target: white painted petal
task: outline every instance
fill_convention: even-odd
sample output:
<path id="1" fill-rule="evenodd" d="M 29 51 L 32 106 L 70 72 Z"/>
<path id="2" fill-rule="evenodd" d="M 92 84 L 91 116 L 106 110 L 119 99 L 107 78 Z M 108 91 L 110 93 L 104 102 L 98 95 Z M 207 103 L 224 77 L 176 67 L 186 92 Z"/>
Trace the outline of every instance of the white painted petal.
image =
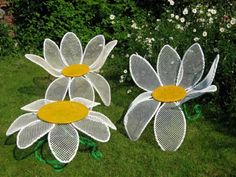
<path id="1" fill-rule="evenodd" d="M 131 140 L 138 140 L 144 130 L 149 122 L 150 122 L 160 105 L 160 103 L 156 101 L 152 100 L 146 100 L 130 107 L 126 114 L 124 118 L 124 123 L 126 131 L 128 135 Z"/>
<path id="2" fill-rule="evenodd" d="M 70 79 L 66 77 L 60 77 L 62 78 L 58 78 L 51 83 L 48 87 L 45 94 L 45 99 L 50 100 L 56 100 L 54 101 L 60 100 L 64 100 L 65 97 L 67 92 Z"/>
<path id="3" fill-rule="evenodd" d="M 63 58 L 68 65 L 77 64 L 81 63 L 82 59 L 82 55 L 83 51 L 82 52 L 82 47 L 81 43 L 79 39 L 75 34 L 71 32 L 67 32 L 64 36 L 61 42 L 60 46 L 60 50 Z"/>
<path id="4" fill-rule="evenodd" d="M 47 104 L 47 100 L 43 99 L 38 99 L 40 100 L 37 100 L 27 105 L 25 105 L 25 106 L 20 109 L 22 110 L 32 112 L 37 112 L 40 108 L 46 104 Z"/>
<path id="5" fill-rule="evenodd" d="M 73 78 L 70 85 L 69 89 L 69 93 L 70 99 L 72 99 L 76 97 L 81 97 L 89 100 L 94 101 L 95 97 L 94 90 L 91 83 L 86 79 L 82 77 L 75 77 L 77 78 Z"/>
<path id="6" fill-rule="evenodd" d="M 76 97 L 71 100 L 72 101 L 73 101 L 81 103 L 85 105 L 86 107 L 91 108 L 92 108 L 96 106 L 100 105 L 100 103 L 93 101 L 83 98 L 79 97 Z"/>
<path id="7" fill-rule="evenodd" d="M 175 85 L 177 81 L 177 77 L 181 61 L 180 57 L 176 51 L 171 46 L 167 45 L 165 45 L 161 50 L 158 57 L 157 64 L 157 72 L 159 76 L 160 80 L 163 85 Z"/>
<path id="8" fill-rule="evenodd" d="M 59 162 L 64 163 L 68 163 L 73 160 L 78 150 L 79 144 L 79 135 L 78 133 L 73 126 L 69 125 L 57 125 L 49 132 L 48 137 L 48 143 L 51 151 L 54 156 Z"/>
<path id="9" fill-rule="evenodd" d="M 214 61 L 210 69 L 210 70 L 205 78 L 193 88 L 196 90 L 199 90 L 204 89 L 211 85 L 214 79 L 215 75 L 219 60 L 219 56 L 218 54 Z"/>
<path id="10" fill-rule="evenodd" d="M 6 136 L 8 136 L 20 130 L 28 125 L 33 122 L 39 119 L 37 117 L 35 114 L 31 113 L 27 113 L 25 114 L 24 114 L 20 116 L 11 124 L 6 133 Z"/>
<path id="11" fill-rule="evenodd" d="M 117 44 L 117 40 L 113 40 L 115 41 L 112 41 L 107 44 L 106 45 L 102 53 L 99 57 L 98 60 L 97 59 L 95 63 L 90 66 L 91 71 L 99 71 L 102 67 L 106 61 L 108 56 L 109 56 L 110 53 L 116 45 Z"/>
<path id="12" fill-rule="evenodd" d="M 95 73 L 93 73 L 89 72 L 91 73 L 86 74 L 87 79 L 90 81 L 97 92 L 105 105 L 108 106 L 110 105 L 111 101 L 111 91 L 109 83 L 108 83 L 104 77 L 99 74 Z"/>
<path id="13" fill-rule="evenodd" d="M 132 54 L 130 58 L 130 65 L 129 63 L 130 71 L 131 75 L 133 79 L 137 86 L 146 91 L 151 91 L 155 89 L 157 87 L 161 85 L 157 75 L 155 71 L 148 61 L 140 56 L 135 54 Z"/>
<path id="14" fill-rule="evenodd" d="M 104 49 L 105 43 L 105 39 L 103 35 L 98 35 L 96 36 L 89 41 L 85 49 L 83 58 L 82 63 L 85 64 L 89 65 L 90 66 L 97 60 Z"/>
<path id="15" fill-rule="evenodd" d="M 214 92 L 217 91 L 217 87 L 214 85 L 210 85 L 212 86 L 208 86 L 208 87 L 201 90 L 197 90 L 193 89 L 187 93 L 187 96 L 182 100 L 181 100 L 179 104 L 182 104 L 190 100 L 198 97 L 206 93 Z"/>
<path id="16" fill-rule="evenodd" d="M 103 114 L 95 111 L 90 111 L 89 114 L 90 117 L 91 115 L 91 118 L 95 118 L 94 117 L 100 122 L 106 125 L 115 130 L 117 130 L 116 126 L 112 123 L 110 119 Z"/>
<path id="17" fill-rule="evenodd" d="M 49 39 L 45 39 L 44 44 L 44 57 L 46 61 L 47 62 L 54 68 L 58 70 L 62 70 L 65 66 L 66 67 L 65 63 L 63 62 L 61 54 L 59 49 L 56 43 L 53 41 Z"/>
<path id="18" fill-rule="evenodd" d="M 24 128 L 18 133 L 17 138 L 17 147 L 21 149 L 24 149 L 30 146 L 34 143 L 39 139 L 48 133 L 55 125 L 53 124 L 44 122 L 40 120 L 38 120 L 31 123 Z"/>
<path id="19" fill-rule="evenodd" d="M 175 151 L 179 148 L 183 141 L 185 136 L 186 130 L 186 120 L 184 114 L 181 109 L 182 108 L 178 107 L 175 103 L 164 103 L 157 112 L 154 123 L 154 131 L 156 140 L 163 151 Z"/>
<path id="20" fill-rule="evenodd" d="M 61 73 L 57 71 L 42 58 L 39 56 L 31 54 L 26 54 L 25 57 L 34 63 L 40 66 L 47 71 L 47 72 L 55 77 L 60 77 L 61 75 Z"/>
<path id="21" fill-rule="evenodd" d="M 96 121 L 95 121 L 89 116 L 87 116 L 87 118 L 77 122 L 72 123 L 73 125 L 74 126 L 80 131 L 94 139 L 101 142 L 105 142 L 109 141 L 110 137 L 110 132 L 108 126 L 100 122 Z"/>
<path id="22" fill-rule="evenodd" d="M 147 100 L 151 98 L 152 97 L 151 94 L 153 92 L 146 92 L 142 93 L 135 98 L 131 104 L 130 107 L 139 103 L 145 100 Z"/>
<path id="23" fill-rule="evenodd" d="M 204 55 L 201 46 L 197 43 L 195 43 L 188 49 L 184 55 L 181 65 L 182 69 L 182 72 L 180 69 L 180 73 L 182 76 L 181 80 L 180 78 L 180 83 L 178 83 L 176 84 L 187 89 L 190 88 L 191 88 L 196 84 L 198 83 L 202 76 L 204 71 L 205 63 Z"/>

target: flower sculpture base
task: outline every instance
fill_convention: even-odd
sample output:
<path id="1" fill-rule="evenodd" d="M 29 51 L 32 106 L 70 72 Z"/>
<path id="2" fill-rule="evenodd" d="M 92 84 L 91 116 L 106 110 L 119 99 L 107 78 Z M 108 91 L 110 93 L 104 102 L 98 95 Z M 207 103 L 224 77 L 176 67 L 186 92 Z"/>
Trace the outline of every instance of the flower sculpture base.
<path id="1" fill-rule="evenodd" d="M 39 140 L 35 148 L 34 149 L 35 158 L 39 161 L 45 164 L 47 164 L 51 166 L 54 170 L 55 172 L 59 172 L 63 171 L 64 167 L 66 167 L 67 164 L 66 163 L 62 163 L 55 159 L 51 160 L 52 159 L 47 159 L 43 153 L 44 144 L 47 143 L 47 139 L 43 139 Z M 88 138 L 80 136 L 80 144 L 85 146 L 85 149 L 90 151 L 90 155 L 93 159 L 98 160 L 99 160 L 102 158 L 102 154 L 101 152 L 97 150 L 97 146 L 96 142 L 95 142 Z"/>

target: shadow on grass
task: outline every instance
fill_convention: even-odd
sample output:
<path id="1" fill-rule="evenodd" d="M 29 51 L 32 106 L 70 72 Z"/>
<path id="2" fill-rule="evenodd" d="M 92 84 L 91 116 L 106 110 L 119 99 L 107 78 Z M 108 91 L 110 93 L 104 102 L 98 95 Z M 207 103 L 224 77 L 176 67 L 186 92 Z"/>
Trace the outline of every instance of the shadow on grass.
<path id="1" fill-rule="evenodd" d="M 42 95 L 44 93 L 48 86 L 54 79 L 53 77 L 49 75 L 50 76 L 44 77 L 37 77 L 33 78 L 33 81 L 34 85 L 30 86 L 22 87 L 18 89 L 19 92 L 24 94 L 31 95 Z"/>

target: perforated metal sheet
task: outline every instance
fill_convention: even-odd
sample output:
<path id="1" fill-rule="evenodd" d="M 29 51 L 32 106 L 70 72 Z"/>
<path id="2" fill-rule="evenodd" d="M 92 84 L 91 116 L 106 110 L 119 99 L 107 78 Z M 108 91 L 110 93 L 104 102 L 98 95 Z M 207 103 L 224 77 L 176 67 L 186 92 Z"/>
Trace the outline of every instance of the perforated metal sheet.
<path id="1" fill-rule="evenodd" d="M 165 45 L 161 50 L 158 57 L 157 64 L 157 74 L 159 75 L 160 81 L 161 81 L 163 85 L 175 85 L 177 81 L 177 76 L 178 74 L 181 61 L 180 57 L 176 51 L 170 46 L 169 45 Z"/>
<path id="2" fill-rule="evenodd" d="M 86 76 L 90 81 L 97 92 L 101 98 L 103 102 L 106 106 L 109 106 L 111 102 L 111 91 L 109 83 L 108 83 L 104 77 L 96 73 L 89 73 L 87 74 L 86 75 Z"/>
<path id="3" fill-rule="evenodd" d="M 160 103 L 156 101 L 152 100 L 146 100 L 130 107 L 126 114 L 124 118 L 124 125 L 128 135 L 131 140 L 136 140 L 139 138 L 149 122 L 150 122 L 157 110 L 160 105 Z"/>
<path id="4" fill-rule="evenodd" d="M 73 126 L 69 125 L 56 125 L 50 132 L 48 135 L 48 143 L 51 150 L 56 159 L 62 163 L 69 163 L 75 156 L 77 152 L 79 145 L 79 135 L 78 133 Z"/>
<path id="5" fill-rule="evenodd" d="M 90 82 L 86 79 L 82 77 L 75 77 L 77 78 L 73 78 L 70 85 L 69 89 L 69 93 L 70 99 L 72 99 L 76 97 L 80 97 L 85 98 L 89 100 L 94 101 L 94 96 L 95 98 L 94 91 L 94 90 Z"/>
<path id="6" fill-rule="evenodd" d="M 164 103 L 157 112 L 154 122 L 154 131 L 156 140 L 163 151 L 174 151 L 178 149 L 182 143 L 184 139 L 186 130 L 186 121 L 183 113 L 179 106 L 178 108 L 175 103 Z"/>
<path id="7" fill-rule="evenodd" d="M 45 94 L 45 98 L 49 100 L 53 100 L 57 101 L 60 100 L 64 100 L 65 97 L 67 92 L 70 79 L 66 77 L 60 77 L 62 78 L 58 78 L 51 83 L 48 87 Z"/>
<path id="8" fill-rule="evenodd" d="M 103 35 L 98 35 L 96 36 L 89 41 L 85 49 L 82 63 L 89 65 L 89 66 L 93 64 L 98 58 L 102 53 L 103 50 L 105 46 L 105 39 Z"/>
<path id="9" fill-rule="evenodd" d="M 45 39 L 44 44 L 44 57 L 48 64 L 51 65 L 51 66 L 59 71 L 63 69 L 65 66 L 66 68 L 66 66 L 63 61 L 62 58 L 59 48 L 55 42 L 49 39 Z"/>
<path id="10" fill-rule="evenodd" d="M 39 139 L 48 133 L 55 125 L 53 124 L 47 123 L 40 120 L 35 120 L 37 121 L 32 122 L 22 129 L 20 131 L 17 136 L 17 147 L 21 149 L 24 149 L 30 146 Z"/>
<path id="11" fill-rule="evenodd" d="M 105 142 L 109 141 L 110 137 L 110 132 L 108 126 L 100 122 L 94 121 L 89 115 L 87 118 L 77 122 L 72 123 L 73 125 L 74 126 L 80 131 L 94 139 L 101 142 Z"/>
<path id="12" fill-rule="evenodd" d="M 156 87 L 161 85 L 157 75 L 155 71 L 152 67 L 147 61 L 147 60 L 138 55 L 133 54 L 130 58 L 130 72 L 133 79 L 137 86 L 138 86 L 144 90 L 149 91 L 151 91 L 155 89 Z"/>
<path id="13" fill-rule="evenodd" d="M 68 65 L 77 64 L 78 64 L 82 62 L 82 58 L 83 52 L 81 43 L 79 39 L 75 34 L 71 32 L 67 32 L 62 39 L 60 46 L 60 50 L 63 58 L 66 64 L 67 63 Z"/>
<path id="14" fill-rule="evenodd" d="M 24 114 L 20 116 L 16 119 L 15 120 L 10 126 L 7 131 L 6 134 L 8 136 L 20 130 L 30 124 L 30 123 L 35 121 L 38 120 L 37 116 L 35 114 L 31 113 L 27 113 L 25 114 Z"/>

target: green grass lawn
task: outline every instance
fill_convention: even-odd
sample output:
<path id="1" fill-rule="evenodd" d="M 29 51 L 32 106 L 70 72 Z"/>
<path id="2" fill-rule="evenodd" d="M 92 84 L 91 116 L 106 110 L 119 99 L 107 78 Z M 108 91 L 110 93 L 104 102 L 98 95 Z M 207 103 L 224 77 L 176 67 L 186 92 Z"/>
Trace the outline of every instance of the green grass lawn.
<path id="1" fill-rule="evenodd" d="M 22 160 L 16 160 L 13 155 L 15 144 L 9 145 L 4 145 L 6 139 L 5 132 L 10 125 L 17 117 L 24 113 L 19 109 L 23 106 L 35 100 L 43 97 L 47 86 L 50 82 L 47 72 L 24 58 L 8 58 L 0 61 L 0 91 L 1 95 L 0 100 L 0 177 L 39 177 L 51 176 L 84 177 L 88 176 L 93 177 L 119 177 L 142 177 L 146 176 L 150 177 L 159 176 L 183 177 L 188 176 L 217 176 L 221 177 L 226 176 L 236 176 L 236 138 L 219 132 L 214 125 L 206 121 L 206 117 L 194 123 L 188 122 L 185 141 L 177 152 L 163 152 L 158 146 L 154 137 L 153 126 L 153 120 L 144 132 L 139 140 L 135 142 L 130 141 L 127 137 L 124 130 L 122 118 L 130 103 L 137 95 L 137 91 L 127 94 L 128 86 L 120 86 L 118 80 L 112 80 L 108 76 L 109 72 L 105 73 L 106 77 L 112 88 L 112 103 L 110 107 L 98 106 L 96 109 L 108 116 L 116 125 L 118 129 L 117 131 L 111 130 L 111 140 L 107 143 L 98 143 L 99 149 L 103 154 L 103 158 L 99 160 L 92 159 L 87 152 L 79 151 L 73 161 L 65 167 L 63 171 L 58 173 L 54 172 L 51 167 L 36 160 L 33 154 Z M 18 151 L 22 153 L 26 151 Z"/>

